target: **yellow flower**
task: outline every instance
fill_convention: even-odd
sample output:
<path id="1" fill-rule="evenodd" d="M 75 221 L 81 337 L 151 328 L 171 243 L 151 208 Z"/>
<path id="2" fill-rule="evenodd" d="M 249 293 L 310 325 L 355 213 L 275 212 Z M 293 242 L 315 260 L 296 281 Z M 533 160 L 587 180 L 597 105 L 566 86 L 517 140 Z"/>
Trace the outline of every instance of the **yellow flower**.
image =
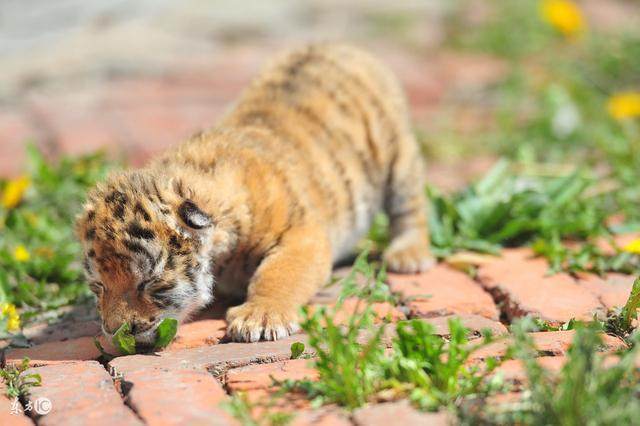
<path id="1" fill-rule="evenodd" d="M 607 108 L 611 116 L 619 120 L 636 117 L 640 117 L 640 92 L 623 92 L 612 96 L 607 103 Z"/>
<path id="2" fill-rule="evenodd" d="M 543 0 L 541 6 L 541 13 L 544 20 L 545 20 L 558 31 L 567 36 L 573 36 L 583 31 L 585 27 L 585 22 L 581 11 L 577 4 L 570 0 Z"/>
<path id="3" fill-rule="evenodd" d="M 30 254 L 28 250 L 26 249 L 24 245 L 18 245 L 14 250 L 13 254 L 15 259 L 20 262 L 25 262 L 29 260 L 30 258 Z"/>
<path id="4" fill-rule="evenodd" d="M 20 321 L 19 314 L 17 313 L 15 305 L 7 302 L 0 304 L 0 309 L 3 318 L 7 318 L 7 331 L 16 331 L 20 329 Z"/>
<path id="5" fill-rule="evenodd" d="M 30 184 L 30 179 L 24 176 L 19 178 L 9 181 L 5 188 L 3 193 L 1 202 L 4 207 L 8 209 L 14 208 L 19 204 L 23 197 L 24 193 Z"/>
<path id="6" fill-rule="evenodd" d="M 640 239 L 637 239 L 632 241 L 625 246 L 623 248 L 623 252 L 624 251 L 635 254 L 640 254 Z"/>

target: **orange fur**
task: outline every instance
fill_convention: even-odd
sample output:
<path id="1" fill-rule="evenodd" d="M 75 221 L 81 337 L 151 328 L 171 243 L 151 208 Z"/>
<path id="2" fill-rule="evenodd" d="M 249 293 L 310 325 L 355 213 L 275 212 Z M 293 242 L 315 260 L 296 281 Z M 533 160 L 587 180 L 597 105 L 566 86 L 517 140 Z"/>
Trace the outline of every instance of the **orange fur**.
<path id="1" fill-rule="evenodd" d="M 247 298 L 245 303 L 228 311 L 229 333 L 236 340 L 278 339 L 296 330 L 296 312 L 329 277 L 332 263 L 351 253 L 356 242 L 366 233 L 376 212 L 384 208 L 391 220 L 392 241 L 384 257 L 390 269 L 402 272 L 416 272 L 430 266 L 423 186 L 423 166 L 418 147 L 411 132 L 405 99 L 390 71 L 362 51 L 345 45 L 314 45 L 290 52 L 273 62 L 251 85 L 216 128 L 195 136 L 140 170 L 117 174 L 93 191 L 77 227 L 87 254 L 87 273 L 99 297 L 106 332 L 122 321 L 140 322 L 145 331 L 165 315 L 184 317 L 211 301 L 205 293 L 211 276 L 215 277 L 216 291 Z M 170 242 L 180 241 L 180 248 Z"/>

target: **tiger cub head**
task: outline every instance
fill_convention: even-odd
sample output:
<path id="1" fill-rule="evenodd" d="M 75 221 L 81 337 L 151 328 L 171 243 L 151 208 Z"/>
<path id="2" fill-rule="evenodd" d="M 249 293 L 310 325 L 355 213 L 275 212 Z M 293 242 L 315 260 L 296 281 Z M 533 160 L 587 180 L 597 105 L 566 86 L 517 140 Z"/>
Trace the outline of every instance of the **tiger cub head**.
<path id="1" fill-rule="evenodd" d="M 78 219 L 76 229 L 84 250 L 84 269 L 90 288 L 96 295 L 104 333 L 111 336 L 125 321 L 129 323 L 137 342 L 142 345 L 154 343 L 157 325 L 167 316 L 180 320 L 212 301 L 213 285 L 211 250 L 211 234 L 215 226 L 210 215 L 201 210 L 191 191 L 185 190 L 181 180 L 169 179 L 143 171 L 117 173 L 90 192 L 83 212 Z"/>

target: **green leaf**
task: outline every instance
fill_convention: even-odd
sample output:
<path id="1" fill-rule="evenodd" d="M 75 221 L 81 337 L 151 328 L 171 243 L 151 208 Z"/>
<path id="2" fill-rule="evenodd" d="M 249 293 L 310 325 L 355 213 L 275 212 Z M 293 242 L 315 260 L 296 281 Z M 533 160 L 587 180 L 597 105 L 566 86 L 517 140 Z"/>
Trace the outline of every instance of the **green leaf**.
<path id="1" fill-rule="evenodd" d="M 640 308 L 640 278 L 637 278 L 634 283 L 631 292 L 627 301 L 622 311 L 623 322 L 626 328 L 630 328 L 632 320 L 636 317 L 637 313 L 637 309 Z"/>
<path id="2" fill-rule="evenodd" d="M 155 349 L 160 349 L 165 347 L 169 345 L 174 338 L 177 332 L 178 321 L 173 318 L 166 318 L 162 320 L 157 329 L 157 336 L 155 344 Z"/>
<path id="3" fill-rule="evenodd" d="M 291 359 L 296 359 L 300 357 L 304 351 L 305 347 L 304 343 L 300 342 L 296 342 L 291 345 Z"/>
<path id="4" fill-rule="evenodd" d="M 129 323 L 125 322 L 118 329 L 112 338 L 112 342 L 122 355 L 131 355 L 136 353 L 135 343 L 135 339 L 131 332 L 131 328 Z"/>
<path id="5" fill-rule="evenodd" d="M 100 352 L 103 358 L 107 361 L 111 361 L 115 356 L 105 351 L 104 348 L 98 340 L 98 339 L 94 337 L 93 340 L 94 344 L 96 347 Z"/>

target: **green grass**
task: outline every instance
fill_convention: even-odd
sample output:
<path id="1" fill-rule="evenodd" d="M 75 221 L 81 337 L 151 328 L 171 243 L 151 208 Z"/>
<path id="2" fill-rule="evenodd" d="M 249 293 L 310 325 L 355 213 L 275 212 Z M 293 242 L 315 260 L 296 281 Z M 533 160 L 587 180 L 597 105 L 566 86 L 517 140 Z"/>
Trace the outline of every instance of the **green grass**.
<path id="1" fill-rule="evenodd" d="M 530 325 L 525 321 L 513 327 L 515 334 L 515 343 L 512 349 L 516 358 L 522 360 L 526 371 L 527 383 L 522 392 L 523 398 L 516 403 L 499 406 L 484 406 L 478 411 L 477 406 L 465 411 L 462 417 L 462 424 L 470 424 L 559 425 L 563 426 L 636 424 L 640 408 L 640 371 L 637 366 L 639 333 L 635 333 L 632 338 L 634 345 L 632 349 L 623 351 L 615 360 L 610 357 L 608 363 L 604 354 L 598 352 L 602 345 L 601 330 L 598 324 L 581 324 L 576 327 L 576 334 L 567 355 L 567 361 L 557 375 L 547 371 L 536 360 L 537 353 L 530 338 L 525 331 L 530 330 Z"/>
<path id="2" fill-rule="evenodd" d="M 48 161 L 32 145 L 28 149 L 27 175 L 30 182 L 16 206 L 0 205 L 0 303 L 16 304 L 24 321 L 44 312 L 79 301 L 85 301 L 91 298 L 82 274 L 80 247 L 73 230 L 73 221 L 84 200 L 86 190 L 104 177 L 109 166 L 101 154 L 62 159 L 54 164 Z M 0 193 L 4 194 L 10 183 L 4 179 L 0 183 Z M 6 329 L 0 329 L 0 335 L 7 333 Z"/>
<path id="3" fill-rule="evenodd" d="M 372 304 L 384 299 L 385 287 L 364 253 L 355 262 L 355 273 L 344 281 L 343 297 L 358 297 L 362 303 L 361 309 L 343 326 L 335 324 L 336 309 L 304 311 L 303 329 L 309 336 L 309 348 L 315 355 L 310 361 L 318 375 L 318 380 L 274 381 L 274 394 L 268 401 L 251 404 L 241 395 L 234 397 L 233 414 L 245 424 L 272 424 L 266 417 L 256 420 L 253 414 L 255 406 L 273 406 L 279 398 L 286 398 L 285 392 L 301 393 L 311 400 L 312 407 L 335 403 L 351 411 L 368 403 L 408 398 L 417 409 L 432 411 L 447 410 L 457 415 L 462 424 L 478 424 L 569 425 L 632 424 L 640 409 L 640 371 L 637 366 L 640 334 L 632 329 L 639 302 L 640 278 L 635 284 L 625 307 L 605 321 L 596 320 L 589 322 L 571 321 L 559 328 L 548 328 L 544 322 L 526 318 L 511 326 L 513 341 L 503 359 L 517 359 L 523 362 L 528 380 L 520 390 L 521 400 L 511 404 L 487 404 L 487 398 L 514 389 L 502 382 L 501 375 L 492 375 L 501 360 L 490 358 L 480 363 L 470 362 L 475 351 L 494 340 L 487 331 L 481 339 L 469 340 L 469 331 L 457 320 L 449 321 L 450 336 L 443 337 L 436 335 L 432 326 L 420 318 L 396 323 L 391 349 L 387 348 L 383 336 L 388 325 L 375 323 Z M 575 330 L 575 336 L 567 355 L 567 362 L 558 375 L 551 373 L 540 366 L 536 359 L 539 355 L 528 331 Z M 613 355 L 599 352 L 603 345 L 602 333 L 610 330 L 612 322 L 623 328 L 629 347 Z"/>
<path id="4" fill-rule="evenodd" d="M 420 320 L 402 321 L 396 324 L 391 353 L 386 353 L 384 339 L 385 325 L 377 323 L 373 303 L 392 299 L 387 286 L 383 283 L 384 271 L 375 273 L 375 268 L 366 261 L 367 251 L 356 260 L 352 274 L 344 280 L 342 293 L 335 308 L 322 308 L 313 312 L 303 308 L 304 319 L 301 325 L 308 337 L 308 349 L 314 353 L 313 365 L 319 376 L 318 381 L 286 381 L 280 384 L 286 390 L 305 393 L 311 400 L 313 406 L 335 403 L 352 410 L 372 401 L 408 397 L 419 407 L 428 410 L 436 410 L 443 407 L 453 409 L 462 397 L 474 397 L 488 392 L 492 389 L 483 380 L 484 376 L 498 364 L 492 358 L 481 366 L 472 366 L 468 362 L 473 352 L 491 341 L 490 333 L 478 341 L 469 342 L 469 331 L 457 320 L 449 321 L 450 335 L 447 339 L 437 335 L 431 325 Z M 347 324 L 336 323 L 335 319 L 343 301 L 356 296 L 361 304 L 349 318 Z"/>
<path id="5" fill-rule="evenodd" d="M 25 358 L 18 364 L 7 365 L 0 369 L 0 376 L 5 386 L 5 395 L 11 399 L 18 398 L 24 398 L 28 396 L 31 388 L 41 386 L 41 375 L 34 373 L 25 374 L 25 372 L 29 367 L 29 358 Z"/>
<path id="6" fill-rule="evenodd" d="M 520 165 L 502 160 L 479 181 L 460 192 L 452 195 L 442 195 L 433 190 L 429 190 L 431 243 L 436 255 L 445 257 L 459 250 L 472 250 L 497 254 L 502 247 L 531 245 L 537 253 L 547 258 L 552 271 L 567 270 L 574 272 L 587 270 L 599 273 L 610 271 L 634 272 L 639 270 L 640 261 L 636 256 L 622 252 L 612 255 L 605 254 L 597 245 L 598 239 L 611 239 L 614 230 L 606 225 L 606 219 L 616 212 L 611 203 L 612 192 L 599 192 L 598 187 L 603 183 L 586 169 L 561 170 L 555 173 L 552 168 L 542 168 L 531 165 Z M 568 246 L 567 241 L 579 242 L 578 248 Z"/>
<path id="7" fill-rule="evenodd" d="M 284 426 L 288 424 L 295 418 L 296 414 L 276 411 L 272 409 L 277 400 L 273 398 L 264 401 L 256 402 L 251 402 L 245 393 L 241 392 L 233 394 L 229 400 L 221 405 L 226 411 L 244 426 Z M 262 411 L 256 414 L 257 409 Z"/>

